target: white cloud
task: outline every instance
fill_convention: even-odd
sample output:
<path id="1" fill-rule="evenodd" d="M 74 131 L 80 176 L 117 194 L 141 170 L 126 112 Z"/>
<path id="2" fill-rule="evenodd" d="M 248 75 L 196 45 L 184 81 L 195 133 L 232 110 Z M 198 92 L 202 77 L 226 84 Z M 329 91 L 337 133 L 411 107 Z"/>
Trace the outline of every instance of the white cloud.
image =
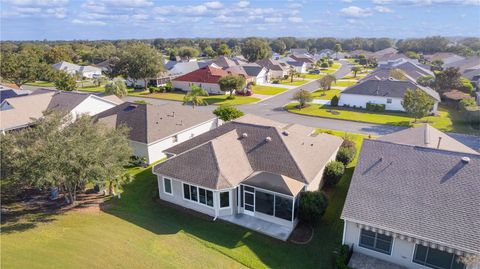
<path id="1" fill-rule="evenodd" d="M 130 17 L 134 20 L 146 20 L 150 18 L 151 17 L 147 14 L 135 14 Z"/>
<path id="2" fill-rule="evenodd" d="M 367 17 L 372 15 L 372 14 L 371 10 L 367 8 L 362 8 L 355 6 L 349 6 L 349 7 L 341 9 L 340 12 L 346 16 L 349 17 L 356 17 L 354 18 Z"/>
<path id="3" fill-rule="evenodd" d="M 155 7 L 154 10 L 157 14 L 168 15 L 172 16 L 181 15 L 202 15 L 207 13 L 208 12 L 208 8 L 204 5 L 198 5 L 192 6 L 194 5 L 186 6 L 175 6 L 172 5 L 168 6 L 163 6 Z"/>
<path id="4" fill-rule="evenodd" d="M 480 0 L 398 0 L 394 1 L 390 0 L 373 0 L 371 1 L 375 4 L 387 4 L 392 3 L 390 4 L 409 5 L 415 5 L 419 6 L 424 5 L 475 5 L 480 5 Z"/>
<path id="5" fill-rule="evenodd" d="M 75 24 L 88 25 L 95 25 L 102 26 L 106 25 L 106 23 L 102 21 L 89 20 L 87 21 L 76 19 L 75 19 L 71 22 Z"/>
<path id="6" fill-rule="evenodd" d="M 62 6 L 67 5 L 69 1 L 67 0 L 6 0 L 5 3 L 8 3 L 17 6 L 50 6 L 48 7 L 55 6 Z"/>
<path id="7" fill-rule="evenodd" d="M 295 23 L 299 23 L 304 21 L 303 20 L 301 17 L 290 17 L 289 16 L 288 21 Z"/>
<path id="8" fill-rule="evenodd" d="M 278 23 L 283 21 L 284 20 L 280 17 L 267 17 L 263 20 L 265 20 L 265 22 L 270 23 Z"/>
<path id="9" fill-rule="evenodd" d="M 212 2 L 207 2 L 204 4 L 207 8 L 214 9 L 219 9 L 223 7 L 223 4 L 221 2 L 217 1 L 210 1 Z"/>
<path id="10" fill-rule="evenodd" d="M 299 8 L 301 8 L 304 6 L 300 3 L 291 3 L 286 6 L 289 8 L 295 9 Z"/>
<path id="11" fill-rule="evenodd" d="M 382 6 L 378 6 L 374 7 L 374 10 L 380 13 L 392 13 L 393 11 L 392 9 Z"/>
<path id="12" fill-rule="evenodd" d="M 354 1 L 352 0 L 341 0 L 341 2 L 347 3 L 351 3 Z"/>
<path id="13" fill-rule="evenodd" d="M 387 4 L 392 2 L 392 0 L 372 0 L 373 4 L 384 5 L 382 4 Z"/>
<path id="14" fill-rule="evenodd" d="M 241 8 L 245 8 L 249 6 L 250 4 L 250 2 L 248 1 L 241 1 L 237 3 L 237 6 Z"/>
<path id="15" fill-rule="evenodd" d="M 100 3 L 110 6 L 129 7 L 140 7 L 153 6 L 153 2 L 148 0 L 98 0 L 95 2 Z"/>

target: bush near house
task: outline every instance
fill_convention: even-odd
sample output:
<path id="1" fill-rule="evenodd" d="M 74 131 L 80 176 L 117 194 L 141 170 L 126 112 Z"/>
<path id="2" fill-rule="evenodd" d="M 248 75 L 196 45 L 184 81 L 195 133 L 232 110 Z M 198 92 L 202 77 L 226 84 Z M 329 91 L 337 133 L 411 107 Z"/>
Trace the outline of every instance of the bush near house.
<path id="1" fill-rule="evenodd" d="M 212 112 L 217 116 L 217 117 L 224 121 L 230 121 L 244 115 L 244 113 L 233 106 L 229 105 L 222 105 L 218 107 Z"/>
<path id="2" fill-rule="evenodd" d="M 384 112 L 385 110 L 385 105 L 383 104 L 379 104 L 367 103 L 366 106 L 366 110 L 370 111 L 379 112 Z"/>
<path id="3" fill-rule="evenodd" d="M 338 106 L 339 99 L 338 96 L 336 96 L 336 95 L 332 97 L 330 104 L 333 108 L 334 107 Z"/>
<path id="4" fill-rule="evenodd" d="M 301 221 L 304 221 L 313 225 L 317 224 L 321 218 L 324 214 L 328 205 L 327 197 L 324 192 L 320 191 L 307 191 L 301 195 L 300 199 L 299 210 L 299 217 Z"/>
<path id="5" fill-rule="evenodd" d="M 353 161 L 354 157 L 356 152 L 354 147 L 345 147 L 341 146 L 339 150 L 336 157 L 336 160 L 344 164 L 344 165 L 348 165 L 349 163 Z"/>
<path id="6" fill-rule="evenodd" d="M 334 186 L 337 184 L 343 175 L 345 171 L 345 167 L 343 163 L 338 161 L 331 161 L 325 168 L 323 178 L 324 185 L 329 187 Z"/>
<path id="7" fill-rule="evenodd" d="M 351 248 L 347 245 L 342 245 L 339 251 L 336 255 L 335 257 L 335 261 L 334 268 L 337 269 L 352 269 L 352 268 L 348 266 L 349 261 L 353 253 L 353 249 Z"/>

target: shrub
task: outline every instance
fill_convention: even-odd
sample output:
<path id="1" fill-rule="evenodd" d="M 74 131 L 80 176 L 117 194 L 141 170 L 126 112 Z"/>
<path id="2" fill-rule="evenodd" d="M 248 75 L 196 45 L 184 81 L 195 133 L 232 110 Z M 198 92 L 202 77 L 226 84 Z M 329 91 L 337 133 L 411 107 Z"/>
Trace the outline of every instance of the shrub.
<path id="1" fill-rule="evenodd" d="M 367 103 L 366 105 L 366 109 L 369 111 L 380 112 L 384 112 L 385 110 L 385 104 L 379 104 Z"/>
<path id="2" fill-rule="evenodd" d="M 347 139 L 344 138 L 344 140 L 341 146 L 342 147 L 351 147 L 355 148 L 356 144 L 354 141 Z"/>
<path id="3" fill-rule="evenodd" d="M 467 99 L 463 99 L 460 101 L 460 105 L 465 108 L 465 107 L 476 106 L 476 102 L 474 98 L 465 98 Z"/>
<path id="4" fill-rule="evenodd" d="M 150 85 L 148 87 L 149 92 L 152 93 L 156 92 L 158 89 L 157 87 Z"/>
<path id="5" fill-rule="evenodd" d="M 349 269 L 352 267 L 348 267 L 348 264 L 353 252 L 353 250 L 347 245 L 342 245 L 339 252 L 335 254 L 335 264 L 334 268 L 337 269 Z"/>
<path id="6" fill-rule="evenodd" d="M 289 75 L 284 75 L 283 78 L 285 80 L 289 79 Z"/>
<path id="7" fill-rule="evenodd" d="M 144 157 L 136 156 L 134 155 L 130 157 L 130 165 L 139 167 L 141 166 L 145 167 L 149 164 L 147 164 L 147 159 Z"/>
<path id="8" fill-rule="evenodd" d="M 473 92 L 474 88 L 471 82 L 467 78 L 463 77 L 461 77 L 460 80 L 460 84 L 461 86 L 459 88 L 460 91 L 470 94 Z"/>
<path id="9" fill-rule="evenodd" d="M 345 170 L 344 164 L 342 162 L 336 161 L 331 161 L 325 168 L 323 176 L 323 181 L 326 186 L 335 186 L 339 181 L 343 175 Z"/>
<path id="10" fill-rule="evenodd" d="M 244 115 L 244 113 L 236 108 L 230 105 L 223 105 L 218 107 L 212 112 L 214 113 L 217 117 L 224 121 L 229 121 L 235 119 Z"/>
<path id="11" fill-rule="evenodd" d="M 321 218 L 324 214 L 328 205 L 328 201 L 326 195 L 321 191 L 307 191 L 301 195 L 299 205 L 299 216 L 300 220 L 304 221 L 311 224 L 316 224 Z"/>
<path id="12" fill-rule="evenodd" d="M 338 96 L 334 95 L 336 96 L 333 96 L 331 100 L 330 105 L 334 107 L 338 106 L 339 99 Z"/>
<path id="13" fill-rule="evenodd" d="M 171 81 L 168 81 L 165 86 L 163 86 L 164 93 L 165 92 L 171 92 L 173 90 L 173 86 Z"/>
<path id="14" fill-rule="evenodd" d="M 334 61 L 333 60 L 329 60 L 328 63 L 330 66 L 334 64 Z"/>
<path id="15" fill-rule="evenodd" d="M 336 160 L 344 164 L 345 165 L 347 165 L 353 161 L 356 151 L 354 147 L 340 147 L 336 157 Z"/>
<path id="16" fill-rule="evenodd" d="M 234 95 L 230 95 L 226 97 L 226 100 L 234 100 L 235 98 L 235 96 Z"/>
<path id="17" fill-rule="evenodd" d="M 323 62 L 321 65 L 322 68 L 328 68 L 329 66 L 330 65 L 326 62 Z"/>
<path id="18" fill-rule="evenodd" d="M 307 102 L 311 102 L 313 99 L 311 92 L 304 90 L 300 89 L 300 90 L 294 93 L 293 98 L 299 102 L 299 108 L 307 107 L 306 106 Z"/>

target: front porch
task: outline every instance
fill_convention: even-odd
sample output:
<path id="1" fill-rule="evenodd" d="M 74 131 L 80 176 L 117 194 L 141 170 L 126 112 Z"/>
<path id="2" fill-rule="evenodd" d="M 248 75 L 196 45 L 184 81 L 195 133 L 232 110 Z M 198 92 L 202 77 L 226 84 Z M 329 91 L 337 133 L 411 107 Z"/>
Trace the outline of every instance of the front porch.
<path id="1" fill-rule="evenodd" d="M 283 241 L 287 241 L 294 228 L 287 227 L 283 225 L 277 224 L 260 219 L 255 217 L 239 213 L 241 214 L 230 215 L 217 217 L 220 219 L 237 225 L 238 225 L 275 238 Z"/>

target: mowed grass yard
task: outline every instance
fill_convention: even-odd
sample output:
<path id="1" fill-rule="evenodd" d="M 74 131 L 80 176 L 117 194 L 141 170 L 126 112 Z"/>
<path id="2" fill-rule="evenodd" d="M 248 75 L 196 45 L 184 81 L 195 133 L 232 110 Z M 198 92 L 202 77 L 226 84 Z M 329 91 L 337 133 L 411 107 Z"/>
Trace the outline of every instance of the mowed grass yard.
<path id="1" fill-rule="evenodd" d="M 205 100 L 211 105 L 239 105 L 253 103 L 258 101 L 261 99 L 247 96 L 235 96 L 235 98 L 231 100 L 227 99 L 228 95 L 226 94 L 224 95 L 212 95 L 201 98 Z M 161 99 L 176 101 L 181 101 L 182 103 L 185 93 L 176 92 L 158 93 L 149 93 L 148 91 L 138 92 L 130 91 L 128 95 L 130 96 Z"/>
<path id="2" fill-rule="evenodd" d="M 333 89 L 327 90 L 319 89 L 311 93 L 314 99 L 331 100 L 336 94 L 338 97 L 341 91 L 338 89 Z"/>
<path id="3" fill-rule="evenodd" d="M 421 119 L 414 123 L 414 119 L 408 116 L 407 114 L 399 112 L 385 112 L 381 113 L 369 112 L 364 110 L 340 107 L 332 107 L 325 105 L 311 104 L 307 107 L 302 109 L 297 109 L 297 103 L 291 103 L 285 106 L 285 108 L 288 112 L 305 115 L 345 120 L 379 124 L 385 124 L 397 126 L 404 126 L 409 127 L 427 123 L 440 130 L 450 132 L 454 132 L 480 135 L 479 131 L 472 128 L 468 125 L 458 121 L 460 114 L 457 112 L 442 106 L 440 106 L 438 116 L 429 116 Z"/>
<path id="4" fill-rule="evenodd" d="M 283 92 L 287 90 L 287 88 L 280 87 L 276 87 L 261 85 L 254 85 L 252 89 L 254 94 L 269 95 L 275 95 Z"/>
<path id="5" fill-rule="evenodd" d="M 121 199 L 113 199 L 105 203 L 102 211 L 70 211 L 64 214 L 49 216 L 50 221 L 36 223 L 32 226 L 19 223 L 7 223 L 2 225 L 1 242 L 2 253 L 1 258 L 2 266 L 6 268 L 240 268 L 244 267 L 257 268 L 332 268 L 332 252 L 340 248 L 343 229 L 343 221 L 339 219 L 353 171 L 354 163 L 351 163 L 337 186 L 326 191 L 329 198 L 329 205 L 325 215 L 315 229 L 313 240 L 308 245 L 295 245 L 270 238 L 232 224 L 220 221 L 213 222 L 179 211 L 158 203 L 154 199 L 157 195 L 157 186 L 156 177 L 151 174 L 151 167 L 144 169 L 137 168 L 132 170 L 135 179 L 124 187 Z M 347 135 L 356 142 L 358 150 L 363 136 L 359 135 Z M 328 131 L 335 135 L 344 136 L 343 132 Z"/>
<path id="6" fill-rule="evenodd" d="M 292 86 L 299 86 L 307 83 L 311 81 L 309 80 L 308 80 L 300 78 L 294 78 L 293 82 L 289 79 L 280 80 L 280 84 Z"/>
<path id="7" fill-rule="evenodd" d="M 34 81 L 36 82 L 31 82 L 24 84 L 29 86 L 46 87 L 55 87 L 54 83 L 53 82 L 43 81 Z"/>

